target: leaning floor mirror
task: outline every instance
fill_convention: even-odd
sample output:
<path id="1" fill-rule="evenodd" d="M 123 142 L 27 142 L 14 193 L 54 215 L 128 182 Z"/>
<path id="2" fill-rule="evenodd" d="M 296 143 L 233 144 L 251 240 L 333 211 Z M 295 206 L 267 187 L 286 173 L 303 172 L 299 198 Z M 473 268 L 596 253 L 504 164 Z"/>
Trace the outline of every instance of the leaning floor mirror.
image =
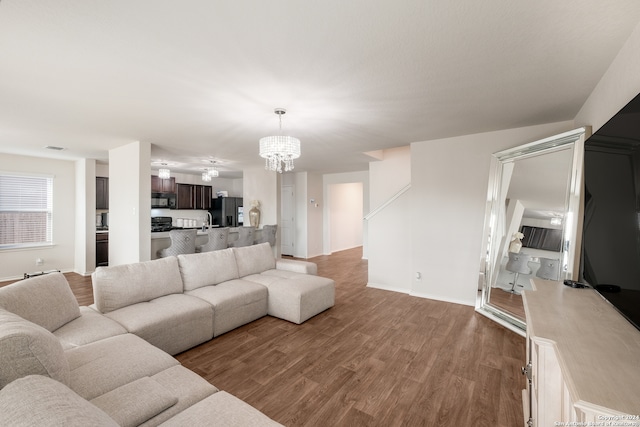
<path id="1" fill-rule="evenodd" d="M 480 288 L 476 310 L 521 335 L 525 335 L 526 323 L 521 292 L 532 288 L 530 279 L 536 277 L 541 279 L 558 281 L 575 278 L 579 265 L 580 225 L 580 197 L 582 182 L 583 147 L 588 129 L 580 128 L 575 130 L 496 153 L 492 157 L 480 269 Z"/>

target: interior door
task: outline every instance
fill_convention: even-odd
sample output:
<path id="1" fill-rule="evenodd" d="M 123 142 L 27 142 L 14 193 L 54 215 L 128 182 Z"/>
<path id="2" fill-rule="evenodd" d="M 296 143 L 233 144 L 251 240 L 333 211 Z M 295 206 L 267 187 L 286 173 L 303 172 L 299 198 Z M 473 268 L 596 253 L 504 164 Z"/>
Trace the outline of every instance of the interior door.
<path id="1" fill-rule="evenodd" d="M 282 255 L 294 255 L 294 248 L 295 230 L 294 223 L 295 211 L 294 206 L 295 208 L 294 185 L 282 185 L 281 190 L 281 251 Z"/>

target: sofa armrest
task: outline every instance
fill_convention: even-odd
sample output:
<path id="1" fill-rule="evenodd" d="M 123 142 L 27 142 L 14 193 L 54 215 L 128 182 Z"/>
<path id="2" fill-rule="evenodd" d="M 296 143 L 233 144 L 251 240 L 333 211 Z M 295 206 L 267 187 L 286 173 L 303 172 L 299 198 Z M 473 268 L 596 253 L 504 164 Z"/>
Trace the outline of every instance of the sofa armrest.
<path id="1" fill-rule="evenodd" d="M 164 387 L 154 380 L 148 377 L 143 377 L 102 395 L 91 400 L 91 403 L 104 411 L 122 427 L 137 426 L 148 420 L 174 405 L 178 402 L 178 398 L 166 390 Z"/>
<path id="2" fill-rule="evenodd" d="M 0 390 L 0 425 L 16 427 L 49 426 L 82 427 L 90 426 L 95 427 L 118 427 L 117 423 L 104 412 L 81 397 L 61 383 L 47 377 L 36 375 L 19 378 Z"/>
<path id="3" fill-rule="evenodd" d="M 317 275 L 317 265 L 314 263 L 306 261 L 285 259 L 276 259 L 276 269 L 308 274 Z"/>

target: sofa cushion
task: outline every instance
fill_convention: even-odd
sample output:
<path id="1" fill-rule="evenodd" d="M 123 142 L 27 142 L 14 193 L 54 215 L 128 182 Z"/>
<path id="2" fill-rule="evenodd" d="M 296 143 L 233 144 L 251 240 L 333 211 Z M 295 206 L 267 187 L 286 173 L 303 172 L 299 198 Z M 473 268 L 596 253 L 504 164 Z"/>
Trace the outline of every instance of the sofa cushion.
<path id="1" fill-rule="evenodd" d="M 181 365 L 177 365 L 150 377 L 155 381 L 160 384 L 178 398 L 178 402 L 155 417 L 141 424 L 141 427 L 155 427 L 198 402 L 217 392 L 219 390 L 197 374 Z"/>
<path id="2" fill-rule="evenodd" d="M 244 427 L 248 426 L 257 427 L 273 427 L 282 425 L 274 421 L 258 410 L 227 392 L 221 391 L 214 394 L 189 408 L 167 421 L 163 426 L 168 427 L 198 426 L 215 425 L 230 427 Z"/>
<path id="3" fill-rule="evenodd" d="M 196 289 L 208 285 L 215 285 L 225 281 L 239 278 L 235 256 L 231 248 L 222 250 L 213 251 L 196 254 L 178 255 L 178 260 L 185 291 Z"/>
<path id="4" fill-rule="evenodd" d="M 43 327 L 52 332 L 74 319 L 80 316 L 79 306 L 64 275 L 60 273 L 52 273 L 23 280 L 4 287 L 0 288 L 0 307 L 18 315 L 25 319 Z"/>
<path id="5" fill-rule="evenodd" d="M 79 396 L 63 384 L 46 377 L 34 375 L 22 378 L 13 382 L 0 391 L 0 425 L 4 426 L 21 427 L 46 426 L 84 427 L 88 426 L 97 427 L 118 427 L 117 423 L 104 412 Z"/>
<path id="6" fill-rule="evenodd" d="M 121 427 L 133 427 L 137 426 L 159 414 L 174 405 L 178 402 L 178 398 L 157 382 L 148 377 L 144 377 L 124 385 L 112 391 L 91 400 L 91 403 L 101 409 L 117 422 Z"/>
<path id="7" fill-rule="evenodd" d="M 168 354 L 132 334 L 124 334 L 102 340 L 65 351 L 69 365 L 70 371 L 69 387 L 84 398 L 90 400 L 140 378 L 154 375 L 164 370 L 179 364 L 179 362 Z"/>
<path id="8" fill-rule="evenodd" d="M 155 260 L 123 265 L 103 267 L 98 267 L 92 275 L 92 280 L 95 306 L 99 312 L 106 313 L 137 303 L 151 300 L 163 296 L 183 292 L 183 285 L 179 270 L 177 258 L 172 256 Z"/>
<path id="9" fill-rule="evenodd" d="M 55 336 L 59 339 L 64 350 L 93 342 L 110 337 L 127 333 L 127 331 L 122 325 L 90 308 L 84 306 L 80 308 L 81 316 L 75 319 L 53 332 Z"/>
<path id="10" fill-rule="evenodd" d="M 186 293 L 202 299 L 213 306 L 213 335 L 217 336 L 262 317 L 267 314 L 267 288 L 257 283 L 237 279 L 224 282 L 214 286 L 202 287 Z"/>
<path id="11" fill-rule="evenodd" d="M 273 316 L 299 324 L 327 309 L 335 305 L 335 284 L 332 279 L 311 275 L 279 270 L 268 270 L 260 274 L 248 275 L 242 279 L 262 284 L 268 288 L 268 314 Z"/>
<path id="12" fill-rule="evenodd" d="M 14 380 L 29 375 L 46 375 L 65 384 L 69 384 L 69 367 L 59 340 L 50 332 L 40 326 L 28 321 L 13 313 L 0 309 L 0 389 Z"/>
<path id="13" fill-rule="evenodd" d="M 276 269 L 282 271 L 289 271 L 314 275 L 317 275 L 317 264 L 311 262 L 299 260 L 287 259 L 278 259 L 276 262 Z"/>
<path id="14" fill-rule="evenodd" d="M 209 340 L 213 337 L 213 310 L 210 304 L 192 296 L 181 294 L 162 296 L 151 301 L 132 305 L 107 313 L 106 316 L 121 324 L 130 332 L 142 338 L 151 344 L 171 354 L 176 354 Z"/>
<path id="15" fill-rule="evenodd" d="M 260 244 L 242 247 L 237 247 L 231 248 L 235 256 L 238 269 L 239 278 L 252 274 L 257 274 L 270 269 L 274 269 L 276 265 L 276 261 L 271 247 L 268 242 Z"/>

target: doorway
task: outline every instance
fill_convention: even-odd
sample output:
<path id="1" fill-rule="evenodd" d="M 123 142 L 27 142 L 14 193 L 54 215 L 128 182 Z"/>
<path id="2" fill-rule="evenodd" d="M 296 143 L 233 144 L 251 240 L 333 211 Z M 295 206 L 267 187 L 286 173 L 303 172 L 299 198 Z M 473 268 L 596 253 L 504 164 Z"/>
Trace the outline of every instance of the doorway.
<path id="1" fill-rule="evenodd" d="M 281 254 L 285 255 L 294 256 L 295 229 L 294 225 L 295 211 L 295 189 L 293 185 L 286 184 L 281 186 Z"/>
<path id="2" fill-rule="evenodd" d="M 348 183 L 334 184 L 329 186 L 329 223 L 330 253 L 353 248 L 363 245 L 363 182 Z"/>

